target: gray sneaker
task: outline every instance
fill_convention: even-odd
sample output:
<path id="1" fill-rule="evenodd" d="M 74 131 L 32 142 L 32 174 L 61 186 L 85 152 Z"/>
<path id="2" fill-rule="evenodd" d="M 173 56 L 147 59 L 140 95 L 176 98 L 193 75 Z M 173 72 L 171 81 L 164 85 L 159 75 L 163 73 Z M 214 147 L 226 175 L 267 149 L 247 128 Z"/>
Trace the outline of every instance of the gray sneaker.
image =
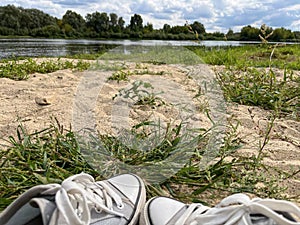
<path id="1" fill-rule="evenodd" d="M 300 221 L 297 222 L 294 218 L 300 218 L 300 209 L 294 204 L 290 202 L 281 200 L 255 198 L 251 200 L 249 197 L 243 194 L 235 194 L 223 199 L 217 206 L 210 208 L 201 204 L 194 204 L 188 205 L 173 199 L 165 197 L 156 197 L 149 200 L 146 204 L 141 214 L 140 221 L 140 225 L 183 225 L 187 224 L 194 225 L 265 225 L 300 225 Z"/>
<path id="2" fill-rule="evenodd" d="M 92 176 L 82 173 L 70 177 L 63 181 L 61 185 L 57 184 L 39 185 L 28 190 L 17 199 L 0 214 L 0 225 L 87 225 L 91 224 L 96 225 L 131 225 L 136 224 L 139 218 L 139 214 L 145 203 L 146 198 L 145 187 L 142 180 L 137 176 L 130 174 L 123 174 L 103 181 L 95 182 Z"/>

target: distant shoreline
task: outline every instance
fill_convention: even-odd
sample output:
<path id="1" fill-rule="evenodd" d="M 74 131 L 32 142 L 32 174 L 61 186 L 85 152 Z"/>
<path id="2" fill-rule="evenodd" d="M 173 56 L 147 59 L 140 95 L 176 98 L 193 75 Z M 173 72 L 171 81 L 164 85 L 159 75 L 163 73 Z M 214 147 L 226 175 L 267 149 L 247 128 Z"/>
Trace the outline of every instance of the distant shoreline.
<path id="1" fill-rule="evenodd" d="M 78 38 L 72 37 L 43 37 L 23 36 L 4 36 L 0 35 L 0 40 L 7 39 L 31 39 L 36 40 L 40 39 L 51 40 L 81 40 L 102 41 L 127 41 L 125 40 L 132 41 L 193 41 L 197 42 L 210 41 L 222 41 L 227 42 L 225 41 L 237 42 L 241 42 L 248 43 L 246 42 L 255 43 L 261 43 L 261 41 L 255 40 L 249 40 L 231 39 L 225 40 L 224 38 L 214 39 L 204 39 L 200 40 L 192 39 L 161 39 L 141 38 L 99 38 L 79 37 Z M 286 39 L 288 40 L 273 41 L 269 41 L 270 44 L 275 43 L 276 43 L 296 44 L 300 43 L 300 39 L 290 39 L 292 40 Z"/>

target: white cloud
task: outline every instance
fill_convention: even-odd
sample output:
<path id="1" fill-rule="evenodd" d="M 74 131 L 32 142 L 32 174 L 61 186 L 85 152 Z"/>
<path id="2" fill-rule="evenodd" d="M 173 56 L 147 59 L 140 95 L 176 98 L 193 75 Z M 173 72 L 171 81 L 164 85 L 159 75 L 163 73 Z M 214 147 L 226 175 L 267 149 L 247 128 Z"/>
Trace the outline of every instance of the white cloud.
<path id="1" fill-rule="evenodd" d="M 123 17 L 128 24 L 131 16 L 136 13 L 141 15 L 145 23 L 149 22 L 153 24 L 155 28 L 160 28 L 166 23 L 172 25 L 183 25 L 187 19 L 190 23 L 198 21 L 204 24 L 207 31 L 211 32 L 216 31 L 226 32 L 230 28 L 238 31 L 245 25 L 260 26 L 262 22 L 268 25 L 278 27 L 283 27 L 294 30 L 299 30 L 300 5 L 298 0 L 291 0 L 287 1 L 277 0 L 251 0 L 247 1 L 241 0 L 157 0 L 101 0 L 89 0 L 85 1 L 81 0 L 2 0 L 0 5 L 12 4 L 26 8 L 36 8 L 56 17 L 61 18 L 67 10 L 73 10 L 85 17 L 87 13 L 92 13 L 96 11 L 110 13 L 114 12 L 119 16 Z"/>
<path id="2" fill-rule="evenodd" d="M 297 11 L 298 15 L 299 14 L 300 6 L 300 4 L 292 4 L 294 5 L 289 5 L 280 9 L 280 11 Z"/>

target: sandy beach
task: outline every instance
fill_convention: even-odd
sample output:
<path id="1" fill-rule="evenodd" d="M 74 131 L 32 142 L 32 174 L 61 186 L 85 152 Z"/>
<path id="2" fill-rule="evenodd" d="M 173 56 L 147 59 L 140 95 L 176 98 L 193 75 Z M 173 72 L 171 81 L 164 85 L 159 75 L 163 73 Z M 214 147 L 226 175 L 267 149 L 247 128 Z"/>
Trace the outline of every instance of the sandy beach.
<path id="1" fill-rule="evenodd" d="M 63 70 L 48 74 L 32 74 L 28 80 L 19 81 L 15 81 L 5 78 L 0 78 L 0 100 L 1 104 L 0 111 L 0 135 L 2 148 L 9 144 L 6 141 L 10 135 L 15 136 L 17 127 L 20 123 L 30 132 L 38 131 L 48 127 L 55 117 L 65 128 L 76 128 L 88 125 L 86 124 L 81 124 L 73 113 L 77 106 L 76 101 L 80 96 L 79 88 L 88 72 L 76 72 L 69 70 Z M 290 119 L 283 118 L 274 120 L 274 125 L 270 134 L 270 139 L 265 147 L 265 163 L 289 171 L 293 168 L 295 170 L 300 168 L 300 122 Z M 263 142 L 268 125 L 271 112 L 265 110 L 257 107 L 234 104 L 228 104 L 226 109 L 227 113 L 227 118 L 233 124 L 239 123 L 236 132 L 243 146 L 242 148 L 238 150 L 238 154 L 249 155 L 257 154 L 261 142 Z M 95 121 L 94 128 L 104 133 L 111 133 L 113 127 L 111 119 L 113 104 L 112 98 L 117 94 L 119 90 L 127 86 L 129 82 L 137 78 L 138 74 L 130 77 L 130 81 L 107 81 L 107 77 L 113 73 L 108 71 L 102 74 L 101 87 L 100 92 L 96 94 L 97 99 L 95 107 L 92 111 L 95 116 Z M 153 72 L 165 71 L 162 78 L 174 84 L 174 88 L 179 87 L 191 96 L 195 95 L 195 83 L 186 78 L 186 71 L 179 66 L 146 64 L 148 65 L 141 65 Z M 150 108 L 136 107 L 129 112 L 128 124 L 132 125 L 137 122 L 154 115 L 161 118 L 165 121 L 176 116 L 179 113 L 168 104 L 162 104 L 162 106 L 151 107 L 151 113 L 149 114 Z M 294 200 L 300 204 L 300 172 L 297 175 L 284 181 L 287 186 L 286 195 L 291 197 L 296 196 Z M 200 112 L 192 118 L 193 120 L 199 122 L 207 129 L 210 125 L 210 121 L 201 110 L 205 102 L 205 98 L 203 101 L 193 103 Z M 157 75 L 144 74 L 142 79 L 150 80 Z"/>

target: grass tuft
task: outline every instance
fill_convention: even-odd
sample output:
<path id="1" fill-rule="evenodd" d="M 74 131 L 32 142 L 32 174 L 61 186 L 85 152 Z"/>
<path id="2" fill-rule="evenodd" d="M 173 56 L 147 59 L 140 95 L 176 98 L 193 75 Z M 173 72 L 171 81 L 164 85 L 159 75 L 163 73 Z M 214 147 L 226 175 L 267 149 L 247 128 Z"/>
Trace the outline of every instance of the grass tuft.
<path id="1" fill-rule="evenodd" d="M 16 137 L 9 137 L 9 142 L 11 147 L 0 151 L 0 165 L 1 169 L 0 180 L 0 210 L 4 208 L 19 195 L 29 188 L 39 184 L 53 183 L 51 182 L 59 183 L 70 175 L 79 173 L 85 171 L 93 175 L 97 174 L 85 161 L 81 153 L 74 134 L 72 131 L 64 129 L 57 123 L 41 131 L 29 135 L 21 124 L 18 128 Z"/>
<path id="2" fill-rule="evenodd" d="M 222 88 L 224 94 L 227 99 L 237 103 L 245 105 L 258 106 L 268 110 L 273 110 L 280 116 L 290 116 L 296 120 L 300 119 L 300 76 L 293 76 L 293 72 L 291 71 L 284 70 L 281 79 L 277 78 L 273 70 L 268 70 L 252 68 L 248 68 L 242 71 L 231 68 L 217 73 L 217 77 Z"/>
<path id="3" fill-rule="evenodd" d="M 261 197 L 271 197 L 282 198 L 282 194 L 285 189 L 280 185 L 280 180 L 284 179 L 291 174 L 285 174 L 281 171 L 277 171 L 263 163 L 263 155 L 248 157 L 243 157 L 236 153 L 242 144 L 236 134 L 237 127 L 230 126 L 225 141 L 216 157 L 208 167 L 201 169 L 200 164 L 203 154 L 203 150 L 210 133 L 205 129 L 198 137 L 198 144 L 189 162 L 173 176 L 162 183 L 147 185 L 148 197 L 158 195 L 171 195 L 186 202 L 197 202 L 210 201 L 203 196 L 214 193 L 214 199 L 220 199 L 224 193 L 230 193 L 245 192 L 254 194 Z M 70 175 L 85 172 L 99 178 L 102 171 L 98 171 L 87 163 L 81 151 L 75 135 L 72 131 L 64 129 L 57 123 L 44 130 L 29 135 L 21 124 L 17 130 L 17 136 L 8 138 L 12 146 L 0 152 L 0 163 L 1 167 L 0 184 L 0 211 L 4 208 L 22 193 L 32 186 L 54 182 L 59 183 Z M 102 142 L 111 156 L 129 165 L 140 165 L 146 163 L 158 163 L 168 157 L 174 150 L 184 135 L 180 133 L 181 126 L 168 128 L 160 144 L 155 149 L 146 152 L 135 148 L 129 148 L 123 145 L 114 136 L 104 135 L 100 136 Z M 146 138 L 149 134 L 143 128 L 151 125 L 145 121 L 133 127 L 133 131 L 138 138 Z M 256 184 L 263 184 L 259 188 Z"/>
<path id="4" fill-rule="evenodd" d="M 0 78 L 9 78 L 15 80 L 24 80 L 29 78 L 30 74 L 37 73 L 44 73 L 42 74 L 54 72 L 59 70 L 68 69 L 80 70 L 80 71 L 88 69 L 90 67 L 90 63 L 80 60 L 78 60 L 75 62 L 67 60 L 60 60 L 62 59 L 42 61 L 43 62 L 39 63 L 35 60 L 30 58 L 20 61 L 16 60 L 8 61 L 0 64 Z"/>

